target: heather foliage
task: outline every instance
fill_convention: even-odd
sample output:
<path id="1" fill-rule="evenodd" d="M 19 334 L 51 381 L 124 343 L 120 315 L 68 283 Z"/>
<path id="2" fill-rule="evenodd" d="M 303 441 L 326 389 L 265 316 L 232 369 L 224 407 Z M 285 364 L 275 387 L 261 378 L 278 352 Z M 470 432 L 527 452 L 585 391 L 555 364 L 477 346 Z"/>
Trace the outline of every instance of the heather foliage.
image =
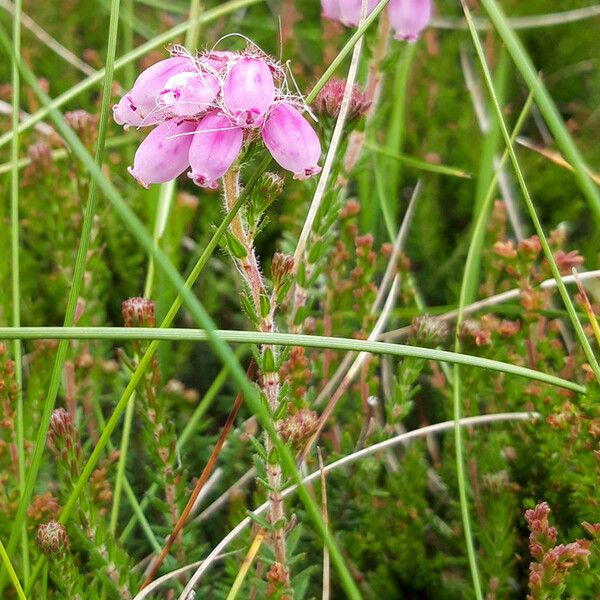
<path id="1" fill-rule="evenodd" d="M 0 69 L 0 415 L 0 597 L 10 599 L 216 598 L 513 599 L 595 598 L 600 587 L 600 368 L 598 364 L 600 165 L 598 9 L 587 2 L 390 0 L 385 7 L 373 0 L 205 0 L 106 0 L 90 3 L 15 1 L 1 6 L 0 41 L 5 58 Z"/>

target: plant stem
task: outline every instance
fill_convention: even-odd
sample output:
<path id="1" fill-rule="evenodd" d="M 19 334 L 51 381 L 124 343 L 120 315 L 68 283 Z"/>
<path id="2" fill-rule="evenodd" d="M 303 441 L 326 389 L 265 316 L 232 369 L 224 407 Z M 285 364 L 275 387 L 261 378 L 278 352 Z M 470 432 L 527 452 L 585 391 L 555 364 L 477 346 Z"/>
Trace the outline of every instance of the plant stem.
<path id="1" fill-rule="evenodd" d="M 231 233 L 243 246 L 246 252 L 246 256 L 235 259 L 239 269 L 250 291 L 258 319 L 258 330 L 263 333 L 271 333 L 275 331 L 274 316 L 276 305 L 275 299 L 271 296 L 267 315 L 262 308 L 263 299 L 269 296 L 258 265 L 252 239 L 247 233 L 241 217 L 238 212 L 231 224 Z M 285 519 L 285 511 L 280 493 L 282 481 L 282 470 L 279 462 L 267 460 L 265 467 L 270 490 L 268 495 L 270 503 L 269 516 L 270 523 L 275 527 L 272 536 L 275 559 L 283 568 L 287 576 L 285 536 L 282 524 Z M 278 407 L 279 400 L 280 378 L 277 370 L 265 372 L 263 364 L 261 387 L 266 397 L 270 412 L 274 414 Z M 234 205 L 239 195 L 239 170 L 231 169 L 223 178 L 224 200 L 227 212 Z M 275 448 L 269 435 L 265 432 L 265 448 L 267 457 L 271 457 Z M 276 349 L 273 344 L 262 345 L 262 356 L 270 352 L 276 362 Z"/>

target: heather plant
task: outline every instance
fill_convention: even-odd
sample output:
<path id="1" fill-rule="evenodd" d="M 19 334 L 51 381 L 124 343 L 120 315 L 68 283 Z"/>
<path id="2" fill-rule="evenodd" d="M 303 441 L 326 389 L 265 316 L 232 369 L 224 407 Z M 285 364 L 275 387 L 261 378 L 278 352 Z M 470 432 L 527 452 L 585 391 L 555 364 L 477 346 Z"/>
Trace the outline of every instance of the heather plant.
<path id="1" fill-rule="evenodd" d="M 421 0 L 281 1 L 114 0 L 35 3 L 19 0 L 1 3 L 0 40 L 5 57 L 0 90 L 0 217 L 4 233 L 0 241 L 0 598 L 45 599 L 338 598 L 532 599 L 595 598 L 600 588 L 600 457 L 598 281 L 598 72 L 592 67 L 600 49 L 597 7 L 585 3 Z"/>

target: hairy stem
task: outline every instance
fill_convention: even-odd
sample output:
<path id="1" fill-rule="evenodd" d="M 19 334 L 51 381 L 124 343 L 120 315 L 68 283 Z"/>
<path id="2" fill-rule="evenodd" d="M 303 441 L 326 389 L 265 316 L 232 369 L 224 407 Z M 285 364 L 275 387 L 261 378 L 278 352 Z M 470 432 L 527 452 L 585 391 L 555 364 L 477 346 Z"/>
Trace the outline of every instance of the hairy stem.
<path id="1" fill-rule="evenodd" d="M 230 225 L 231 233 L 245 249 L 245 256 L 235 258 L 239 270 L 250 292 L 258 320 L 258 330 L 264 333 L 271 333 L 275 331 L 274 316 L 276 305 L 273 295 L 269 295 L 257 261 L 252 238 L 248 234 L 239 212 Z M 285 537 L 283 526 L 286 518 L 281 494 L 282 478 L 282 470 L 279 462 L 268 460 L 265 466 L 268 484 L 270 488 L 268 496 L 270 505 L 269 512 L 269 522 L 275 526 L 272 536 L 272 540 L 276 561 L 281 564 L 287 577 Z M 269 352 L 273 357 L 274 361 L 263 361 L 260 380 L 262 390 L 266 397 L 271 414 L 276 412 L 279 400 L 280 378 L 277 368 L 266 370 L 268 364 L 276 363 L 276 347 L 270 344 L 261 346 L 263 360 Z M 239 182 L 239 170 L 232 169 L 223 177 L 224 199 L 226 210 L 229 211 L 236 201 L 240 193 Z M 265 433 L 265 448 L 267 457 L 271 457 L 275 446 L 267 433 Z M 268 297 L 268 310 L 264 310 L 264 301 Z"/>

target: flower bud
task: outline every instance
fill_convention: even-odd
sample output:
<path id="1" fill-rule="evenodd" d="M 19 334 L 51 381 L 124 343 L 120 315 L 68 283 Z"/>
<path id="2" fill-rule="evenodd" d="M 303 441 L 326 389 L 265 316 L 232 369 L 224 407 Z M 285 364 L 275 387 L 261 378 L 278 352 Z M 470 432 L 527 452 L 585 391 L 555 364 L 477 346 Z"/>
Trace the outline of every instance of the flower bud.
<path id="1" fill-rule="evenodd" d="M 432 8 L 431 0 L 390 0 L 388 7 L 388 13 L 391 26 L 395 32 L 394 39 L 415 42 L 419 37 L 421 32 L 428 24 L 431 18 Z"/>
<path id="2" fill-rule="evenodd" d="M 155 305 L 153 301 L 147 298 L 139 297 L 133 297 L 126 300 L 122 304 L 122 314 L 124 323 L 126 327 L 154 327 L 156 323 L 155 320 Z"/>
<path id="3" fill-rule="evenodd" d="M 277 423 L 277 430 L 283 441 L 290 442 L 295 446 L 299 446 L 306 442 L 311 435 L 316 431 L 318 423 L 318 417 L 317 413 L 307 408 L 303 408 L 292 414 Z"/>
<path id="4" fill-rule="evenodd" d="M 216 77 L 210 73 L 194 72 L 185 72 L 176 74 L 168 79 L 163 90 L 159 94 L 157 103 L 172 115 L 182 117 L 190 117 L 206 111 L 210 106 L 220 90 L 220 84 Z"/>
<path id="5" fill-rule="evenodd" d="M 244 57 L 235 63 L 227 75 L 223 87 L 223 100 L 225 108 L 230 112 L 238 126 L 245 127 L 257 127 L 261 125 L 265 115 L 274 100 L 275 90 L 272 74 L 268 64 L 263 60 L 258 58 Z"/>
<path id="6" fill-rule="evenodd" d="M 216 111 L 205 116 L 198 125 L 189 150 L 189 160 L 192 170 L 188 175 L 199 187 L 209 187 L 213 189 L 217 187 L 217 180 L 223 176 L 231 166 L 241 151 L 243 140 L 243 133 L 241 129 L 232 124 L 227 116 Z"/>
<path id="7" fill-rule="evenodd" d="M 36 542 L 41 551 L 46 555 L 50 557 L 54 555 L 61 554 L 69 548 L 70 542 L 65 526 L 57 521 L 50 521 L 39 526 L 36 536 Z"/>
<path id="8" fill-rule="evenodd" d="M 127 168 L 131 175 L 142 185 L 147 188 L 151 183 L 162 183 L 172 180 L 185 171 L 189 164 L 188 155 L 196 123 L 189 121 L 184 121 L 178 124 L 171 120 L 160 124 L 154 129 L 150 133 L 140 145 L 135 154 L 133 167 Z"/>
<path id="9" fill-rule="evenodd" d="M 287 103 L 281 103 L 269 114 L 262 131 L 262 138 L 269 151 L 278 164 L 284 168 L 294 173 L 294 179 L 306 179 L 322 170 L 317 163 L 321 154 L 321 148 L 319 138 L 308 122 L 297 109 Z"/>
<path id="10" fill-rule="evenodd" d="M 159 94 L 164 88 L 167 81 L 173 76 L 179 73 L 195 71 L 195 66 L 189 58 L 181 56 L 177 56 L 160 61 L 143 71 L 136 80 L 131 90 L 113 108 L 113 117 L 118 124 L 140 126 L 153 125 L 161 121 L 164 117 L 163 112 L 157 108 L 157 99 Z"/>
<path id="11" fill-rule="evenodd" d="M 317 113 L 328 115 L 336 119 L 339 114 L 345 91 L 346 81 L 338 78 L 334 78 L 325 84 L 315 100 L 314 106 Z M 351 90 L 348 112 L 348 120 L 364 114 L 370 105 L 364 93 L 359 85 L 355 84 Z"/>

